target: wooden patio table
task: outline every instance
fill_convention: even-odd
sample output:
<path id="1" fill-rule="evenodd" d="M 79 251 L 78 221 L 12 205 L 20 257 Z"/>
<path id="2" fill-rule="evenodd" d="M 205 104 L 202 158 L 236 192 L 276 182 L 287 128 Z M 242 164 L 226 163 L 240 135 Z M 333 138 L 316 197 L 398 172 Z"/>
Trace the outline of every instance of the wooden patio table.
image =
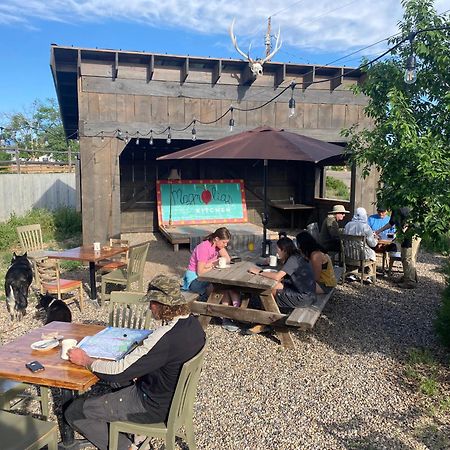
<path id="1" fill-rule="evenodd" d="M 223 269 L 215 268 L 199 277 L 199 281 L 205 281 L 213 284 L 214 290 L 206 302 L 195 301 L 192 305 L 192 311 L 201 314 L 200 322 L 205 329 L 208 325 L 212 316 L 234 319 L 238 321 L 270 325 L 274 327 L 282 345 L 287 348 L 293 348 L 292 338 L 284 325 L 286 315 L 281 313 L 271 291 L 272 287 L 277 283 L 275 280 L 249 273 L 248 269 L 255 266 L 252 262 L 242 261 Z M 223 296 L 221 292 L 227 289 L 235 289 L 248 294 L 255 294 L 259 296 L 264 310 L 259 310 L 248 308 L 249 298 L 245 299 L 239 308 L 220 304 Z"/>
<path id="2" fill-rule="evenodd" d="M 55 259 L 67 260 L 84 261 L 89 262 L 90 286 L 90 298 L 97 301 L 96 274 L 95 264 L 100 261 L 122 253 L 129 249 L 126 247 L 112 246 L 114 247 L 106 246 L 102 246 L 100 251 L 94 251 L 93 246 L 83 246 L 62 251 L 48 251 L 44 253 L 44 256 Z"/>
<path id="3" fill-rule="evenodd" d="M 60 388 L 61 392 L 61 403 L 63 412 L 67 403 L 71 401 L 77 396 L 98 382 L 98 377 L 88 370 L 60 358 L 61 346 L 43 351 L 37 351 L 30 348 L 31 344 L 42 339 L 42 334 L 57 333 L 65 338 L 72 338 L 80 341 L 83 337 L 95 334 L 105 328 L 99 325 L 58 322 L 52 322 L 42 327 L 33 330 L 9 343 L 0 347 L 0 377 L 41 386 Z M 60 449 L 75 449 L 85 447 L 89 441 L 83 440 L 75 441 L 74 432 L 62 415 L 58 419 L 62 442 L 58 445 Z M 34 373 L 25 367 L 25 364 L 34 360 L 39 361 L 46 369 Z"/>
<path id="4" fill-rule="evenodd" d="M 308 205 L 295 203 L 275 203 L 273 202 L 269 205 L 277 209 L 279 209 L 285 211 L 290 211 L 290 228 L 293 229 L 295 224 L 294 221 L 294 213 L 297 211 L 309 211 L 309 212 L 315 209 L 315 206 Z"/>

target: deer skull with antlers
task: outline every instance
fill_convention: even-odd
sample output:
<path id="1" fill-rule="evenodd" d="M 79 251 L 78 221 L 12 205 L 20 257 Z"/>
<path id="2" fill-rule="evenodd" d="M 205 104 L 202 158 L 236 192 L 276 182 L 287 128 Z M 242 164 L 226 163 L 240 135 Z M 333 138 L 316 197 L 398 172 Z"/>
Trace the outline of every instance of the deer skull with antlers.
<path id="1" fill-rule="evenodd" d="M 280 29 L 276 36 L 276 40 L 274 50 L 268 55 L 264 58 L 260 58 L 254 59 L 250 57 L 250 47 L 247 55 L 238 47 L 236 35 L 234 33 L 234 27 L 235 19 L 233 19 L 229 29 L 231 40 L 237 52 L 246 59 L 249 63 L 249 67 L 252 73 L 255 78 L 259 76 L 263 75 L 263 64 L 268 61 L 270 61 L 273 57 L 280 49 L 282 43 L 280 39 Z"/>

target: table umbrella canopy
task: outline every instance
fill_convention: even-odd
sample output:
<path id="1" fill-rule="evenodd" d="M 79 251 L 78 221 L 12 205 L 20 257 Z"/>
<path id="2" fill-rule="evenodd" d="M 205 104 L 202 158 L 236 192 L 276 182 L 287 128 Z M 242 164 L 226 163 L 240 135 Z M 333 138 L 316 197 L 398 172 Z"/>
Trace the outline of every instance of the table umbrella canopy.
<path id="1" fill-rule="evenodd" d="M 283 130 L 278 130 L 268 127 L 259 127 L 252 130 L 246 131 L 219 139 L 201 144 L 157 158 L 157 160 L 208 159 L 241 159 L 264 160 L 263 186 L 264 192 L 264 212 L 262 220 L 263 228 L 263 241 L 262 256 L 267 256 L 267 225 L 269 220 L 268 213 L 267 189 L 268 171 L 268 160 L 283 160 L 302 161 L 316 163 L 327 161 L 331 163 L 341 158 L 344 149 L 337 145 Z"/>

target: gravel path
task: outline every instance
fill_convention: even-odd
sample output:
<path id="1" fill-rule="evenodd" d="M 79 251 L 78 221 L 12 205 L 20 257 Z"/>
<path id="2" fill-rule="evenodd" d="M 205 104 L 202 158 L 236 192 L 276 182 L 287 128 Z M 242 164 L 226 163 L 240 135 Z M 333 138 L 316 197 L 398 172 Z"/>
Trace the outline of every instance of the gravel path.
<path id="1" fill-rule="evenodd" d="M 218 325 L 210 325 L 207 330 L 209 346 L 206 356 L 195 409 L 196 440 L 199 449 L 446 449 L 450 449 L 450 406 L 441 414 L 430 415 L 426 404 L 405 376 L 408 353 L 411 348 L 426 348 L 443 361 L 448 356 L 437 341 L 432 328 L 443 285 L 443 278 L 439 271 L 443 257 L 422 253 L 418 265 L 420 284 L 417 290 L 403 291 L 383 277 L 376 285 L 360 287 L 359 282 L 339 286 L 312 332 L 292 331 L 295 349 L 285 351 L 271 335 L 247 336 L 227 332 Z M 150 240 L 150 247 L 145 272 L 145 281 L 162 272 L 181 276 L 188 262 L 189 252 L 185 248 L 176 253 L 161 237 L 148 234 L 123 235 L 134 243 Z M 30 313 L 22 323 L 11 325 L 3 306 L 0 313 L 2 327 L 1 342 L 7 342 L 42 323 Z M 71 306 L 75 321 L 107 323 L 106 307 L 99 309 L 89 304 L 82 315 L 75 306 Z M 442 385 L 450 399 L 450 371 L 440 368 L 447 380 Z"/>

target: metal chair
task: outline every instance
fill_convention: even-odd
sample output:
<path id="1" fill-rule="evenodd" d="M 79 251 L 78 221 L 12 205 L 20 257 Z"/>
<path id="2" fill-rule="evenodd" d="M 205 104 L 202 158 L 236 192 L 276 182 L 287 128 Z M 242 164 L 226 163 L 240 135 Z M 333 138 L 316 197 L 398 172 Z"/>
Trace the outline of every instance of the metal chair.
<path id="1" fill-rule="evenodd" d="M 7 379 L 0 378 L 0 410 L 14 410 L 21 406 L 25 402 L 29 400 L 36 400 L 40 402 L 42 416 L 47 419 L 49 415 L 49 389 L 43 386 L 37 387 L 38 393 L 36 394 L 26 393 L 27 389 L 34 387 L 28 384 L 14 381 Z M 14 402 L 12 406 L 10 402 Z"/>
<path id="2" fill-rule="evenodd" d="M 342 234 L 340 237 L 341 247 L 341 255 L 343 266 L 343 272 L 341 280 L 343 282 L 346 276 L 353 273 L 360 274 L 361 286 L 366 278 L 371 278 L 374 283 L 376 282 L 376 261 L 366 259 L 365 252 L 366 245 L 368 247 L 365 236 L 358 236 Z M 369 268 L 369 274 L 364 273 L 366 268 Z"/>
<path id="3" fill-rule="evenodd" d="M 58 260 L 54 259 L 46 259 L 44 260 L 35 260 L 34 262 L 37 279 L 41 294 L 49 293 L 50 294 L 57 294 L 57 298 L 61 300 L 63 294 L 76 291 L 77 294 L 72 297 L 78 299 L 80 311 L 83 311 L 84 304 L 83 301 L 83 290 L 82 281 L 80 280 L 65 279 L 60 277 L 60 269 Z"/>
<path id="4" fill-rule="evenodd" d="M 34 224 L 32 225 L 20 226 L 16 228 L 21 246 L 24 252 L 27 252 L 27 256 L 31 259 L 42 258 L 43 254 L 44 247 L 41 228 L 40 224 Z"/>
<path id="5" fill-rule="evenodd" d="M 109 243 L 110 247 L 124 247 L 124 252 L 116 256 L 103 260 L 99 261 L 96 265 L 96 270 L 101 273 L 106 273 L 116 269 L 126 267 L 128 263 L 129 251 L 128 249 L 129 245 L 129 241 L 127 240 L 112 238 L 111 237 Z"/>
<path id="6" fill-rule="evenodd" d="M 307 225 L 306 229 L 309 233 L 316 241 L 320 243 L 320 232 L 319 227 L 317 222 L 314 222 Z"/>
<path id="7" fill-rule="evenodd" d="M 39 420 L 27 415 L 19 415 L 4 411 L 0 411 L 0 426 L 1 448 L 11 450 L 37 450 L 47 446 L 48 450 L 57 450 L 57 425 L 56 423 Z"/>
<path id="8" fill-rule="evenodd" d="M 109 325 L 115 327 L 138 329 L 148 329 L 152 318 L 149 309 L 149 302 L 144 300 L 143 301 L 144 292 L 128 292 L 112 291 L 109 306 Z"/>
<path id="9" fill-rule="evenodd" d="M 141 445 L 141 449 L 145 447 L 151 437 L 160 438 L 165 439 L 165 448 L 169 450 L 175 449 L 175 438 L 180 437 L 186 441 L 190 450 L 196 449 L 193 424 L 193 407 L 206 345 L 195 357 L 184 363 L 177 384 L 170 408 L 167 424 L 163 422 L 151 424 L 147 424 L 128 422 L 123 421 L 111 422 L 109 434 L 109 450 L 117 450 L 119 433 L 129 433 L 147 437 Z M 180 431 L 180 427 L 184 427 L 185 432 Z"/>
<path id="10" fill-rule="evenodd" d="M 110 298 L 110 294 L 106 294 L 106 288 L 107 284 L 117 284 L 126 286 L 125 291 L 133 291 L 132 287 L 133 283 L 137 283 L 138 287 L 137 291 L 143 291 L 143 276 L 144 268 L 149 246 L 149 243 L 148 243 L 129 248 L 129 260 L 126 268 L 117 269 L 102 276 L 101 281 L 101 301 L 103 302 Z"/>

